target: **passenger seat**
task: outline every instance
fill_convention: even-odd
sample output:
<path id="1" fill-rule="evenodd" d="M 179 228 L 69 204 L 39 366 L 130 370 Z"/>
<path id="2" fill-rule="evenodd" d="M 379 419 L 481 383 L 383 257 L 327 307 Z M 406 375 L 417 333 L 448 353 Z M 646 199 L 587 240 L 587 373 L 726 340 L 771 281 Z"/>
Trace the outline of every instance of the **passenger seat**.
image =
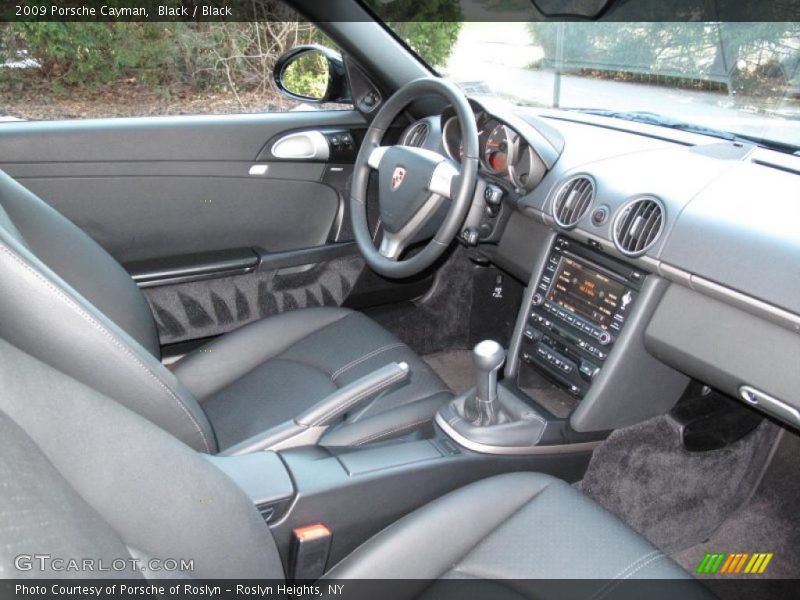
<path id="1" fill-rule="evenodd" d="M 109 572 L 88 571 L 76 574 L 34 564 L 30 570 L 20 570 L 19 555 L 46 554 L 67 559 L 91 557 L 111 564 L 114 559 L 192 559 L 195 569 L 181 575 L 199 578 L 284 579 L 284 570 L 269 529 L 247 496 L 203 455 L 130 410 L 34 358 L 0 338 L 0 436 L 4 447 L 0 459 L 0 532 L 0 577 L 143 577 L 142 573 L 132 568 Z M 469 590 L 490 590 L 492 598 L 503 585 L 495 581 L 483 589 L 480 580 L 509 580 L 508 593 L 546 597 L 546 585 L 528 579 L 588 578 L 586 598 L 615 598 L 623 588 L 619 585 L 629 579 L 682 579 L 680 597 L 706 597 L 707 592 L 670 559 L 591 500 L 560 480 L 536 473 L 516 473 L 485 479 L 450 493 L 389 526 L 328 571 L 327 579 L 372 578 L 413 580 L 393 591 L 407 598 L 441 590 L 439 579 L 470 579 Z"/>

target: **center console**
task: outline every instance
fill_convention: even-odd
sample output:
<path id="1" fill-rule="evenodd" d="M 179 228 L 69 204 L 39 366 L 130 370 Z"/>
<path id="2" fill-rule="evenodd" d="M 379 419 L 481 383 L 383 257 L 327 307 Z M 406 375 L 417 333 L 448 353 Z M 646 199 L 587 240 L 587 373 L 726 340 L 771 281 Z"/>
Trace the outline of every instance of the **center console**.
<path id="1" fill-rule="evenodd" d="M 570 482 L 578 480 L 586 470 L 591 454 L 577 451 L 556 456 L 495 456 L 471 452 L 439 433 L 431 439 L 400 439 L 353 448 L 330 448 L 310 446 L 224 457 L 207 457 L 211 462 L 235 482 L 256 506 L 270 529 L 283 562 L 284 569 L 290 579 L 313 579 L 345 557 L 372 536 L 415 509 L 451 491 L 478 480 L 506 472 L 533 471 L 551 474 Z M 298 532 L 319 525 L 330 531 L 330 540 L 322 555 L 299 569 Z"/>
<path id="2" fill-rule="evenodd" d="M 461 446 L 476 452 L 503 455 L 540 455 L 593 449 L 614 429 L 630 425 L 667 411 L 680 396 L 689 380 L 657 360 L 644 349 L 644 331 L 668 284 L 665 280 L 606 254 L 596 247 L 561 235 L 552 235 L 539 255 L 537 271 L 531 274 L 511 344 L 504 380 L 498 384 L 496 373 L 506 354 L 484 342 L 475 347 L 474 363 L 476 386 L 441 409 L 435 418 L 439 429 Z"/>
<path id="3" fill-rule="evenodd" d="M 536 271 L 531 274 L 508 351 L 492 339 L 479 343 L 472 352 L 475 387 L 452 399 L 436 413 L 433 437 L 415 433 L 395 440 L 349 448 L 327 448 L 315 445 L 273 444 L 271 452 L 247 452 L 239 456 L 210 458 L 249 495 L 269 526 L 290 577 L 315 577 L 383 528 L 423 504 L 472 481 L 500 473 L 527 470 L 549 473 L 571 482 L 583 476 L 594 449 L 613 430 L 668 411 L 689 380 L 649 355 L 644 346 L 644 332 L 669 283 L 656 275 L 647 274 L 575 240 L 545 232 L 539 241 Z M 401 364 L 383 368 L 394 382 L 409 375 Z M 302 536 L 324 534 L 311 548 L 302 546 Z M 380 370 L 359 385 L 385 380 Z M 334 397 L 323 402 L 340 404 Z"/>
<path id="4" fill-rule="evenodd" d="M 520 356 L 523 365 L 534 365 L 567 392 L 578 398 L 585 396 L 595 378 L 599 375 L 637 300 L 645 274 L 637 269 L 627 267 L 589 248 L 559 236 L 555 241 L 528 307 L 528 321 L 524 328 Z"/>

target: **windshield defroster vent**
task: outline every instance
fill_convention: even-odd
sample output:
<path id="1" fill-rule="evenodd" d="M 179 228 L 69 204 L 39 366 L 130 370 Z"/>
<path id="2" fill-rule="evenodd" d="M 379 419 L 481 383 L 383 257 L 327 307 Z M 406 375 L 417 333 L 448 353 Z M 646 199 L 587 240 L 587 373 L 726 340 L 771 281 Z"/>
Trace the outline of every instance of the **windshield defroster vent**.
<path id="1" fill-rule="evenodd" d="M 657 240 L 662 232 L 665 218 L 663 205 L 654 198 L 644 197 L 631 201 L 621 209 L 615 220 L 613 230 L 613 240 L 618 250 L 628 256 L 635 257 L 644 254 Z"/>
<path id="2" fill-rule="evenodd" d="M 402 145 L 414 147 L 422 147 L 427 139 L 429 131 L 429 127 L 427 123 L 423 122 L 419 122 L 410 128 L 404 137 Z"/>
<path id="3" fill-rule="evenodd" d="M 554 200 L 553 210 L 556 223 L 563 228 L 568 229 L 575 227 L 588 211 L 594 199 L 595 190 L 593 181 L 589 178 L 581 175 L 567 180 L 559 189 Z"/>

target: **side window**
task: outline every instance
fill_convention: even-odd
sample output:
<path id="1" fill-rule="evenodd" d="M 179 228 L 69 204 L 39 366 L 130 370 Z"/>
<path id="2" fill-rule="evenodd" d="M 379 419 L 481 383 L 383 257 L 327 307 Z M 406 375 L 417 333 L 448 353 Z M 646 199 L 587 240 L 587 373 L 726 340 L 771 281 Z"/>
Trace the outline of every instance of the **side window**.
<path id="1" fill-rule="evenodd" d="M 272 77 L 276 60 L 285 52 L 302 44 L 318 44 L 336 50 L 335 45 L 314 25 L 303 20 L 288 7 L 272 2 L 273 7 L 262 22 L 14 22 L 0 24 L 0 120 L 37 120 L 201 114 L 254 113 L 299 110 L 346 109 L 346 105 L 318 104 L 288 97 L 280 93 Z M 319 98 L 327 80 L 327 65 L 319 54 L 312 54 L 308 59 L 295 61 L 285 78 L 306 96 Z"/>

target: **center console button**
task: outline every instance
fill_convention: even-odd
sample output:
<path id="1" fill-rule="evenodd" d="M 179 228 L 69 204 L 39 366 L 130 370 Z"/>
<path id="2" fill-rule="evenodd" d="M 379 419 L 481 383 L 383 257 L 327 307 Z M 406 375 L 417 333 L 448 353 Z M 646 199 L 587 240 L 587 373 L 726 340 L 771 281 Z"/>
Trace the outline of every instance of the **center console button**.
<path id="1" fill-rule="evenodd" d="M 592 223 L 597 226 L 598 226 L 604 223 L 608 216 L 608 208 L 605 206 L 600 206 L 593 212 L 592 217 Z"/>
<path id="2" fill-rule="evenodd" d="M 581 374 L 584 378 L 590 381 L 597 373 L 599 370 L 599 368 L 592 364 L 586 361 L 582 361 L 579 368 Z"/>
<path id="3" fill-rule="evenodd" d="M 599 334 L 598 338 L 597 338 L 600 344 L 604 345 L 608 345 L 612 341 L 612 337 L 611 336 L 608 332 L 604 331 Z"/>
<path id="4" fill-rule="evenodd" d="M 527 340 L 533 342 L 539 341 L 542 337 L 542 332 L 529 325 L 524 328 L 523 335 Z"/>
<path id="5" fill-rule="evenodd" d="M 532 299 L 532 304 L 535 306 L 539 306 L 543 304 L 544 302 L 544 297 L 541 295 L 543 294 L 535 293 Z"/>

